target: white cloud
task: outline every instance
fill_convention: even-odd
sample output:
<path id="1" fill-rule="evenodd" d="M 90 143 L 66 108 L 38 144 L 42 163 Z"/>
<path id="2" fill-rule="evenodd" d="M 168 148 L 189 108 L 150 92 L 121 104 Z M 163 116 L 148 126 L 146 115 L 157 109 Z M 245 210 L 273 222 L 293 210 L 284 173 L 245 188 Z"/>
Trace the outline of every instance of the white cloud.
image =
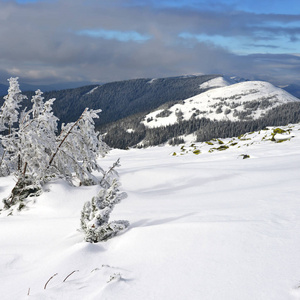
<path id="1" fill-rule="evenodd" d="M 115 30 L 95 29 L 87 29 L 83 30 L 80 30 L 75 33 L 83 36 L 87 36 L 95 38 L 101 38 L 110 40 L 113 39 L 123 42 L 131 41 L 140 42 L 144 42 L 152 38 L 151 37 L 150 35 L 141 34 L 135 31 L 119 31 Z"/>

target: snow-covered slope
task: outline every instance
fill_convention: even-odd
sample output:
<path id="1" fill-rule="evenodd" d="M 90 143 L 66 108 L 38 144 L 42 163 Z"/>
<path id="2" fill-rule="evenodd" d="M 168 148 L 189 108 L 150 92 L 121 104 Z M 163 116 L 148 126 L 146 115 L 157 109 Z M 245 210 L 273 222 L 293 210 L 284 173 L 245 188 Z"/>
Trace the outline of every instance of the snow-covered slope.
<path id="1" fill-rule="evenodd" d="M 89 95 L 95 92 L 99 87 L 100 86 L 97 86 L 95 87 L 85 94 L 85 95 Z"/>
<path id="2" fill-rule="evenodd" d="M 213 120 L 227 120 L 234 121 L 252 119 L 256 119 L 262 116 L 265 112 L 278 105 L 292 101 L 299 101 L 299 99 L 291 95 L 285 91 L 276 87 L 269 83 L 260 81 L 249 81 L 221 87 L 212 89 L 174 105 L 167 109 L 159 109 L 147 114 L 143 122 L 146 126 L 151 128 L 175 124 L 179 120 L 189 120 L 191 117 L 200 118 L 204 117 Z M 220 84 L 227 85 L 221 76 L 206 83 L 208 88 Z"/>
<path id="3" fill-rule="evenodd" d="M 111 219 L 128 219 L 131 223 L 129 230 L 107 242 L 92 244 L 83 242 L 83 235 L 78 231 L 80 214 L 83 203 L 97 193 L 99 187 L 71 187 L 59 181 L 49 184 L 48 191 L 29 204 L 29 209 L 11 216 L 0 215 L 0 290 L 1 300 L 39 299 L 108 300 L 172 299 L 207 300 L 267 300 L 300 299 L 300 185 L 300 124 L 277 128 L 272 128 L 234 138 L 174 147 L 155 147 L 146 149 L 114 150 L 103 161 L 103 166 L 108 166 L 121 156 L 120 178 L 128 197 L 115 208 Z M 0 180 L 0 198 L 7 196 L 14 183 L 14 178 L 8 177 Z"/>
<path id="4" fill-rule="evenodd" d="M 231 82 L 227 80 L 223 77 L 216 77 L 216 78 L 209 80 L 200 85 L 200 89 L 206 90 L 207 89 L 211 89 L 215 88 L 224 87 L 232 84 Z"/>

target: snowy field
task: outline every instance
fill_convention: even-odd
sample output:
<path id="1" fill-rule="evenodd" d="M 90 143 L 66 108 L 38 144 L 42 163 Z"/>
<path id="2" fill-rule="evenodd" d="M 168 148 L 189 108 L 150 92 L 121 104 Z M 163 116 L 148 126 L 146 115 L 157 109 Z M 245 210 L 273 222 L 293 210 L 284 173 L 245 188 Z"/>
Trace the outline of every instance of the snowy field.
<path id="1" fill-rule="evenodd" d="M 46 191 L 28 205 L 28 209 L 12 216 L 0 215 L 0 295 L 2 300 L 38 299 L 133 300 L 149 299 L 158 300 L 273 300 L 300 299 L 300 125 L 295 125 L 282 134 L 274 135 L 281 143 L 269 140 L 273 129 L 233 139 L 215 140 L 210 145 L 203 143 L 183 147 L 157 147 L 139 150 L 133 149 L 127 151 L 113 150 L 102 162 L 106 168 L 120 156 L 122 165 L 119 169 L 122 190 L 128 192 L 128 197 L 116 206 L 111 218 L 129 220 L 131 225 L 127 231 L 108 241 L 95 244 L 83 243 L 83 235 L 77 230 L 80 226 L 80 213 L 84 202 L 97 193 L 99 187 L 71 187 L 59 181 L 49 184 Z M 0 198 L 7 196 L 14 183 L 12 177 L 0 179 Z M 195 149 L 201 151 L 199 155 L 194 154 Z M 248 160 L 242 158 L 249 154 Z"/>

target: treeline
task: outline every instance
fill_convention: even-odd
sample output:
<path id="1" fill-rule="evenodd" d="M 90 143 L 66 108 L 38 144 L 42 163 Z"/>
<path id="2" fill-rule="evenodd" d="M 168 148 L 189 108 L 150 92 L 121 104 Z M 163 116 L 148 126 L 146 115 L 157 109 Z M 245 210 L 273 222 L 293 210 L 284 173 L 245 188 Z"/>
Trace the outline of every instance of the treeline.
<path id="1" fill-rule="evenodd" d="M 197 141 L 207 141 L 213 138 L 222 138 L 238 136 L 245 133 L 263 129 L 268 126 L 277 126 L 286 125 L 290 123 L 296 123 L 300 122 L 300 101 L 281 105 L 272 109 L 261 118 L 256 120 L 236 121 L 238 122 L 226 121 L 214 121 L 204 118 L 199 119 L 193 118 L 187 121 L 181 121 L 175 124 L 156 128 L 147 128 L 140 123 L 144 116 L 141 114 L 124 119 L 102 128 L 105 133 L 105 141 L 110 147 L 125 149 L 128 147 L 143 146 L 143 147 L 159 145 L 168 142 L 171 144 L 178 144 L 183 142 L 182 138 L 177 137 L 194 133 L 197 137 Z"/>

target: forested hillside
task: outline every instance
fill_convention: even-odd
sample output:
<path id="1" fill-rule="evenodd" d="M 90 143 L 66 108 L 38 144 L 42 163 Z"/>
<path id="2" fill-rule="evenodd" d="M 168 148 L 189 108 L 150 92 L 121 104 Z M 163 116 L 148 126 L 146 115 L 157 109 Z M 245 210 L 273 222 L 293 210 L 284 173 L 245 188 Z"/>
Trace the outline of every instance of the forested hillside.
<path id="1" fill-rule="evenodd" d="M 102 109 L 100 117 L 96 122 L 96 126 L 103 125 L 140 112 L 146 112 L 155 108 L 167 102 L 184 99 L 199 94 L 201 90 L 199 86 L 203 83 L 220 75 L 204 75 L 198 76 L 177 77 L 154 79 L 136 79 L 109 83 L 98 86 L 94 85 L 73 89 L 48 92 L 44 93 L 45 99 L 56 98 L 53 107 L 54 114 L 60 119 L 60 122 L 68 122 L 75 121 L 87 106 L 92 109 Z M 24 92 L 23 94 L 27 95 L 30 100 L 33 94 L 33 92 Z M 32 105 L 29 99 L 22 105 L 29 107 Z M 3 100 L 1 98 L 1 105 Z"/>
<path id="2" fill-rule="evenodd" d="M 125 148 L 135 146 L 141 147 L 158 145 L 167 142 L 173 145 L 186 142 L 191 139 L 193 142 L 200 141 L 206 141 L 213 138 L 238 136 L 246 132 L 263 129 L 267 126 L 272 126 L 285 125 L 289 123 L 296 123 L 300 121 L 300 101 L 285 91 L 276 87 L 269 83 L 258 81 L 249 81 L 211 89 L 208 91 L 181 101 L 167 103 L 147 114 L 141 114 L 133 115 L 127 118 L 101 128 L 101 132 L 105 132 L 105 140 L 110 146 L 118 148 Z M 217 81 L 215 79 L 207 82 L 208 87 Z M 193 134 L 193 136 L 188 137 L 186 136 Z"/>
<path id="3" fill-rule="evenodd" d="M 209 140 L 213 138 L 223 138 L 237 136 L 251 131 L 264 129 L 267 126 L 278 126 L 291 123 L 296 123 L 300 122 L 300 102 L 294 102 L 281 105 L 272 109 L 262 118 L 254 120 L 248 120 L 232 122 L 233 121 L 214 121 L 204 118 L 199 119 L 193 118 L 187 121 L 183 121 L 172 125 L 154 128 L 146 128 L 141 122 L 144 116 L 140 115 L 132 116 L 105 127 L 103 130 L 106 131 L 105 140 L 111 147 L 125 149 L 128 147 L 136 146 L 140 143 L 144 147 L 157 145 L 168 142 L 173 145 L 183 143 L 184 139 L 179 136 L 185 136 L 191 134 L 195 134 L 195 139 L 200 142 Z"/>
<path id="4" fill-rule="evenodd" d="M 78 118 L 86 107 L 93 109 L 102 109 L 100 116 L 96 121 L 96 127 L 101 133 L 105 133 L 105 140 L 111 147 L 124 148 L 136 146 L 141 147 L 164 143 L 177 144 L 184 141 L 184 137 L 193 133 L 196 141 L 202 141 L 217 137 L 237 136 L 248 131 L 259 130 L 272 125 L 283 125 L 300 121 L 300 103 L 283 104 L 277 108 L 272 106 L 272 100 L 278 101 L 271 95 L 265 95 L 263 91 L 256 92 L 257 87 L 251 88 L 251 82 L 246 83 L 250 86 L 225 97 L 226 91 L 230 90 L 233 82 L 229 82 L 219 75 L 204 75 L 153 79 L 138 79 L 108 83 L 101 85 L 93 85 L 72 89 L 48 92 L 43 94 L 45 100 L 56 98 L 53 107 L 54 114 L 60 119 L 60 123 L 72 122 Z M 213 95 L 215 87 L 225 85 L 224 95 L 220 87 L 218 97 L 207 101 L 207 107 L 203 106 L 205 101 L 200 97 L 198 103 L 193 103 L 192 97 L 198 100 L 199 95 L 210 89 L 209 93 Z M 23 107 L 30 108 L 32 104 L 30 100 L 34 92 L 22 92 L 29 98 L 22 103 Z M 241 97 L 245 97 L 248 92 L 254 96 L 243 104 L 239 103 Z M 189 102 L 190 107 L 189 111 L 193 113 L 187 118 L 188 110 L 184 114 L 182 110 Z M 166 119 L 173 119 L 172 123 L 157 127 L 155 123 L 170 122 Z M 262 118 L 253 118 L 259 111 L 263 113 Z M 0 85 L 0 89 L 5 90 L 6 86 Z M 241 83 L 238 85 L 245 86 L 245 84 Z M 214 114 L 213 118 L 208 116 Z M 230 86 L 226 87 L 227 82 Z"/>

